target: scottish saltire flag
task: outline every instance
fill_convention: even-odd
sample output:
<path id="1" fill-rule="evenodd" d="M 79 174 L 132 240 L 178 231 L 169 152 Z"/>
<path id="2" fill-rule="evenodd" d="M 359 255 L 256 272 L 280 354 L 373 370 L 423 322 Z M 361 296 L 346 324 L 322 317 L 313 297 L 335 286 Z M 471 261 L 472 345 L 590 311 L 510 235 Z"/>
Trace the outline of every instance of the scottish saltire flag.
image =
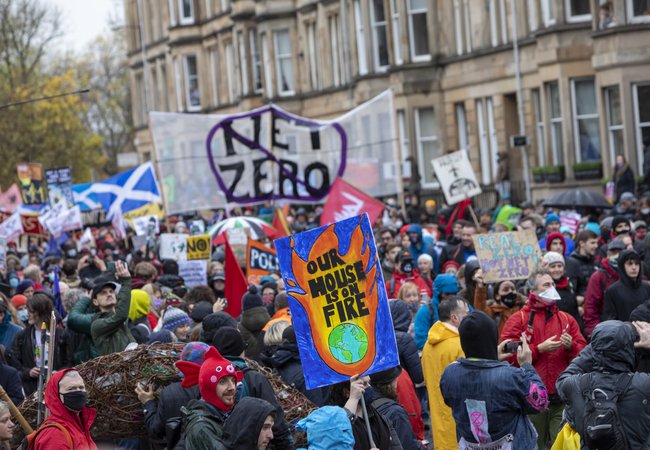
<path id="1" fill-rule="evenodd" d="M 75 202 L 79 203 L 82 208 L 94 209 L 100 206 L 106 211 L 108 219 L 112 219 L 116 214 L 122 214 L 138 208 L 148 203 L 161 202 L 160 190 L 153 167 L 152 162 L 147 162 L 134 169 L 120 173 L 108 179 L 87 185 L 77 185 L 72 187 L 75 194 Z"/>

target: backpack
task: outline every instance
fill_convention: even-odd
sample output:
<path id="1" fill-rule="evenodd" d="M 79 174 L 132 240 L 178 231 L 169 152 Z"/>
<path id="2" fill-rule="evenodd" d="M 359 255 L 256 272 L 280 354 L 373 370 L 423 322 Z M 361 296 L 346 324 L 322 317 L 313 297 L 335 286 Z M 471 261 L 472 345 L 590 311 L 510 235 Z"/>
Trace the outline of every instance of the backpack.
<path id="1" fill-rule="evenodd" d="M 619 376 L 613 390 L 605 386 L 601 388 L 593 386 L 594 374 L 588 374 L 582 377 L 580 381 L 581 392 L 586 401 L 583 421 L 582 434 L 583 442 L 588 449 L 609 450 L 624 450 L 628 448 L 626 436 L 620 420 L 617 405 L 618 400 L 628 389 L 633 377 L 633 373 L 627 373 Z"/>
<path id="2" fill-rule="evenodd" d="M 37 436 L 43 431 L 48 428 L 55 427 L 62 431 L 65 436 L 70 449 L 73 450 L 74 448 L 72 438 L 69 432 L 62 425 L 57 422 L 50 421 L 44 423 L 36 430 L 26 436 L 23 440 L 21 444 L 18 448 L 18 450 L 33 450 L 35 447 L 35 441 Z"/>

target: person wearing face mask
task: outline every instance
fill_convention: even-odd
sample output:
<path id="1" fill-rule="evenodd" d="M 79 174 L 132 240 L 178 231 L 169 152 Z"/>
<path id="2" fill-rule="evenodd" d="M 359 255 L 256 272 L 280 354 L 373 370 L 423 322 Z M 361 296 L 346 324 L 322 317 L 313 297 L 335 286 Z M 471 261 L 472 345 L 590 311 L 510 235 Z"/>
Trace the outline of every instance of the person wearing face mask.
<path id="1" fill-rule="evenodd" d="M 47 385 L 45 392 L 45 402 L 51 413 L 40 428 L 47 427 L 39 432 L 34 441 L 34 449 L 39 450 L 81 449 L 88 450 L 96 450 L 97 446 L 91 437 L 90 429 L 96 416 L 96 410 L 87 406 L 87 395 L 84 381 L 79 373 L 73 369 L 67 369 L 54 373 Z M 72 447 L 68 444 L 71 439 Z"/>
<path id="2" fill-rule="evenodd" d="M 620 253 L 626 249 L 626 245 L 621 239 L 616 239 L 609 242 L 607 246 L 607 257 L 601 261 L 601 267 L 590 277 L 585 295 L 583 320 L 587 337 L 590 337 L 593 330 L 600 321 L 600 317 L 603 311 L 603 301 L 606 290 L 612 285 L 619 280 L 619 274 L 618 270 Z"/>
<path id="3" fill-rule="evenodd" d="M 411 282 L 417 285 L 419 292 L 426 292 L 426 293 L 430 299 L 433 293 L 431 285 L 427 285 L 420 275 L 418 271 L 415 267 L 412 255 L 407 251 L 402 251 L 397 258 L 397 265 L 393 274 L 390 279 L 386 283 L 386 288 L 389 298 L 396 298 L 397 295 L 401 287 L 407 282 Z"/>
<path id="4" fill-rule="evenodd" d="M 523 307 L 526 302 L 526 297 L 518 293 L 514 282 L 509 280 L 504 280 L 497 282 L 494 286 L 494 299 L 487 299 L 487 290 L 479 292 L 475 299 L 474 306 L 476 310 L 481 310 L 487 314 L 495 320 L 500 334 L 505 323 L 509 317 L 516 313 Z"/>
<path id="5" fill-rule="evenodd" d="M 618 259 L 618 268 L 620 279 L 609 287 L 605 293 L 601 321 L 612 320 L 629 321 L 630 315 L 634 309 L 642 304 L 646 299 L 650 298 L 650 283 L 643 281 L 643 273 L 640 255 L 633 250 L 625 250 L 620 255 Z"/>
<path id="6" fill-rule="evenodd" d="M 532 353 L 532 364 L 548 390 L 550 403 L 548 411 L 529 417 L 538 432 L 538 447 L 543 449 L 555 441 L 562 419 L 563 405 L 555 390 L 555 384 L 559 375 L 580 352 L 586 345 L 586 341 L 581 332 L 577 321 L 569 314 L 558 309 L 557 303 L 561 298 L 555 287 L 553 279 L 547 270 L 535 270 L 528 279 L 527 286 L 530 291 L 528 302 L 519 313 L 512 315 L 505 324 L 500 337 L 501 341 L 509 340 L 518 341 L 525 337 Z M 515 356 L 509 358 L 510 362 L 517 363 Z"/>
<path id="7" fill-rule="evenodd" d="M 542 265 L 546 267 L 554 281 L 556 289 L 561 298 L 557 303 L 559 310 L 569 313 L 578 322 L 582 334 L 585 335 L 583 323 L 579 311 L 575 288 L 566 274 L 565 269 L 565 262 L 564 258 L 561 254 L 554 252 L 549 252 L 544 255 Z"/>

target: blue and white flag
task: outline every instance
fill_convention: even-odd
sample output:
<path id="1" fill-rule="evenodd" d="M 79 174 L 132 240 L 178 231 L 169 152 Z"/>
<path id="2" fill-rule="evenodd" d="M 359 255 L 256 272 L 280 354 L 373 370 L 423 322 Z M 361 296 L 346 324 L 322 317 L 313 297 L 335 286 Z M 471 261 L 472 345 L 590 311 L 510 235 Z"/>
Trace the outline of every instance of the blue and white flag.
<path id="1" fill-rule="evenodd" d="M 150 203 L 162 201 L 159 187 L 153 167 L 152 162 L 147 162 L 134 169 L 120 173 L 105 180 L 87 185 L 77 185 L 73 187 L 76 202 L 81 206 L 82 210 L 95 209 L 100 206 L 106 211 L 108 219 L 112 219 L 116 214 L 122 214 Z"/>

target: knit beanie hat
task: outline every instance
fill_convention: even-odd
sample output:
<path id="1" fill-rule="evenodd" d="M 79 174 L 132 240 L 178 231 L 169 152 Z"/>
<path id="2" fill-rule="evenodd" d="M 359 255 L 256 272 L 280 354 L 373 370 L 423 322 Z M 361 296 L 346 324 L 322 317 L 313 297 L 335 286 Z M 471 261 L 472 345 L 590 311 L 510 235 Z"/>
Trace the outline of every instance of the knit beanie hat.
<path id="1" fill-rule="evenodd" d="M 245 311 L 258 306 L 263 306 L 263 302 L 261 297 L 258 293 L 257 286 L 250 286 L 247 293 L 242 297 L 242 310 Z"/>
<path id="2" fill-rule="evenodd" d="M 544 263 L 549 265 L 549 266 L 554 263 L 562 263 L 564 266 L 565 264 L 564 256 L 556 252 L 548 251 L 543 257 L 543 261 Z"/>
<path id="3" fill-rule="evenodd" d="M 213 306 L 210 302 L 206 301 L 200 301 L 195 304 L 190 316 L 193 321 L 197 323 L 201 323 L 205 317 L 213 312 Z"/>
<path id="4" fill-rule="evenodd" d="M 187 314 L 183 311 L 177 308 L 173 307 L 168 307 L 165 312 L 163 318 L 163 329 L 165 329 L 174 332 L 178 327 L 191 324 L 191 320 Z"/>
<path id="5" fill-rule="evenodd" d="M 183 300 L 178 296 L 171 292 L 168 292 L 163 295 L 163 298 L 167 306 L 178 306 L 182 304 Z"/>
<path id="6" fill-rule="evenodd" d="M 34 282 L 31 280 L 27 279 L 22 281 L 21 281 L 16 288 L 16 294 L 23 294 L 29 287 L 34 288 Z"/>
<path id="7" fill-rule="evenodd" d="M 292 344 L 297 344 L 297 340 L 293 326 L 289 326 L 283 331 L 282 336 L 283 343 Z"/>
<path id="8" fill-rule="evenodd" d="M 611 230 L 615 230 L 618 225 L 622 223 L 627 223 L 629 224 L 630 222 L 625 216 L 621 215 L 616 215 L 612 220 Z"/>
<path id="9" fill-rule="evenodd" d="M 190 342 L 185 345 L 182 351 L 180 356 L 180 360 L 185 361 L 196 364 L 199 366 L 202 365 L 205 359 L 205 355 L 210 348 L 210 345 L 200 342 Z"/>
<path id="10" fill-rule="evenodd" d="M 146 345 L 159 344 L 163 344 L 176 342 L 177 340 L 176 336 L 170 331 L 166 329 L 161 329 L 161 330 L 154 332 L 150 334 L 147 340 Z"/>
<path id="11" fill-rule="evenodd" d="M 205 317 L 202 322 L 202 328 L 200 340 L 208 345 L 212 345 L 213 339 L 216 331 L 222 327 L 226 327 L 237 328 L 237 322 L 234 318 L 224 311 L 210 314 Z"/>
<path id="12" fill-rule="evenodd" d="M 228 356 L 240 356 L 245 349 L 246 346 L 240 333 L 237 329 L 229 327 L 221 327 L 214 335 L 212 345 L 222 354 Z"/>
<path id="13" fill-rule="evenodd" d="M 26 305 L 27 300 L 26 296 L 25 296 L 21 294 L 17 294 L 13 296 L 11 300 L 11 304 L 17 309 L 21 308 L 21 307 Z"/>
<path id="14" fill-rule="evenodd" d="M 553 222 L 561 222 L 560 219 L 560 217 L 556 214 L 554 213 L 550 213 L 552 214 L 548 214 L 546 217 L 545 225 L 548 225 Z"/>
<path id="15" fill-rule="evenodd" d="M 497 360 L 498 356 L 497 348 L 498 342 L 498 330 L 495 321 L 482 311 L 474 310 L 463 319 L 458 328 L 462 350 L 467 358 L 475 358 Z"/>
<path id="16" fill-rule="evenodd" d="M 188 361 L 178 361 L 174 364 L 184 374 L 183 387 L 189 387 L 198 384 L 200 393 L 203 400 L 223 411 L 230 411 L 234 405 L 227 406 L 217 395 L 216 387 L 220 379 L 229 376 L 235 377 L 237 383 L 243 379 L 243 373 L 236 370 L 232 363 L 223 357 L 216 348 L 212 347 L 205 354 L 205 359 L 203 363 L 200 367 L 196 364 Z"/>

